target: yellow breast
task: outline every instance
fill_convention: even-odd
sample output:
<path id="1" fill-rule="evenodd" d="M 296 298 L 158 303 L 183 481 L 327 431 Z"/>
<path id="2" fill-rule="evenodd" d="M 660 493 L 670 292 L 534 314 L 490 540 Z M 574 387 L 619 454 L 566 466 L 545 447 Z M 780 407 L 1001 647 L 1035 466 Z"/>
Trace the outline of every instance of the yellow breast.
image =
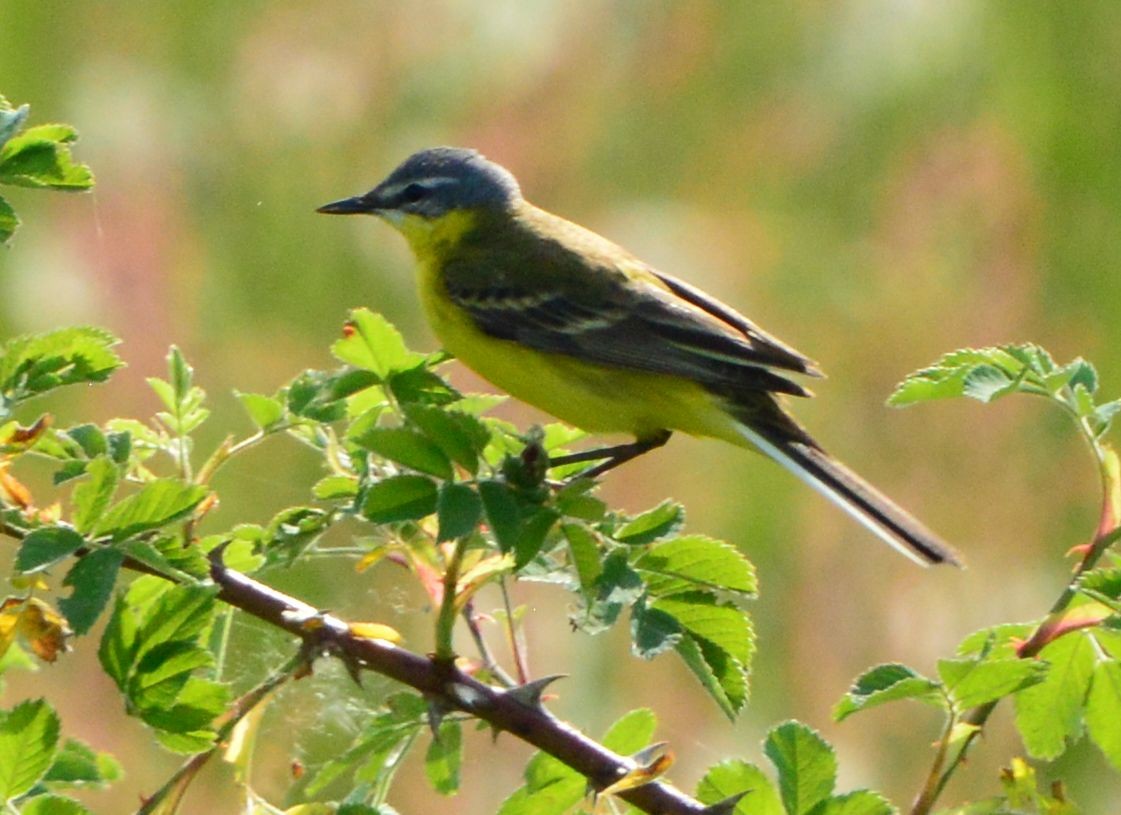
<path id="1" fill-rule="evenodd" d="M 497 339 L 482 332 L 465 312 L 448 297 L 440 272 L 448 247 L 472 226 L 469 217 L 455 212 L 434 224 L 421 220 L 396 224 L 409 241 L 417 258 L 419 293 L 428 321 L 446 350 L 498 388 L 566 422 L 590 432 L 625 433 L 644 439 L 666 428 L 696 435 L 720 437 L 742 445 L 742 437 L 734 431 L 732 419 L 715 406 L 713 397 L 696 383 L 680 378 L 596 364 L 570 356 L 539 351 L 510 340 Z"/>

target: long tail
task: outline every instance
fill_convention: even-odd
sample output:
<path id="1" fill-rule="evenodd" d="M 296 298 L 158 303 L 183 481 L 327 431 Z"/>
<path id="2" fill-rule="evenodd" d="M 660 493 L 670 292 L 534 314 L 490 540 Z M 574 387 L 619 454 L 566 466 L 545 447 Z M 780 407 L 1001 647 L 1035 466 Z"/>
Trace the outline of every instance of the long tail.
<path id="1" fill-rule="evenodd" d="M 753 427 L 737 422 L 737 427 L 748 441 L 824 496 L 896 550 L 923 566 L 945 562 L 960 566 L 961 562 L 954 550 L 920 522 L 847 467 L 813 444 L 791 438 L 783 432 L 764 426 Z"/>

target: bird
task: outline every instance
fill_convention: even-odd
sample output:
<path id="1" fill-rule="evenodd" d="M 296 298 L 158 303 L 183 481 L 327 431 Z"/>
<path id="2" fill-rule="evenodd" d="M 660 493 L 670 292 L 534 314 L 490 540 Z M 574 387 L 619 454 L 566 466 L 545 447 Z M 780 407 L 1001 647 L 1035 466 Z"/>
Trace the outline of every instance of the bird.
<path id="1" fill-rule="evenodd" d="M 473 149 L 444 146 L 414 152 L 370 191 L 318 207 L 320 214 L 373 214 L 401 232 L 415 256 L 420 300 L 427 319 L 445 350 L 499 389 L 587 432 L 631 434 L 635 442 L 573 454 L 550 464 L 601 460 L 584 475 L 594 476 L 667 442 L 673 432 L 713 438 L 761 452 L 779 463 L 889 545 L 921 565 L 961 562 L 954 548 L 828 452 L 791 416 L 785 398 L 813 395 L 794 377 L 822 375 L 815 363 L 726 304 L 681 279 L 661 272 L 597 233 L 527 202 L 513 173 Z"/>

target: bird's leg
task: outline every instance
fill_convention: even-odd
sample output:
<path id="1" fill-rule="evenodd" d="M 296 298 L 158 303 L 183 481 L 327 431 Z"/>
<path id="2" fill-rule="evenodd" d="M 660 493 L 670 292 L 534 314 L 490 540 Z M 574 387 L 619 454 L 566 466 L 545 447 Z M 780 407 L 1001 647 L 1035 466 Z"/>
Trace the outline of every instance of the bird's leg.
<path id="1" fill-rule="evenodd" d="M 550 459 L 549 466 L 553 467 L 587 461 L 601 461 L 601 463 L 578 474 L 577 478 L 594 478 L 649 451 L 665 445 L 673 433 L 668 430 L 662 430 L 655 435 L 626 444 L 583 451 Z"/>

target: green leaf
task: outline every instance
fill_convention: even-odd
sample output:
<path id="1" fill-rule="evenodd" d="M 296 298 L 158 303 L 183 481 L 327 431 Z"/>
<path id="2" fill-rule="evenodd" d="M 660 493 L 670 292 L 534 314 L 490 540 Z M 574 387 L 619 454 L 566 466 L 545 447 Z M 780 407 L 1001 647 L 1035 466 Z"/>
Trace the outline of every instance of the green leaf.
<path id="1" fill-rule="evenodd" d="M 65 431 L 66 435 L 77 442 L 87 457 L 92 458 L 107 453 L 107 440 L 102 430 L 95 425 L 86 423 L 72 427 Z"/>
<path id="2" fill-rule="evenodd" d="M 186 360 L 180 349 L 173 344 L 169 349 L 167 357 L 169 381 L 173 388 L 175 396 L 175 404 L 182 404 L 188 397 L 191 390 L 193 375 L 193 370 Z"/>
<path id="3" fill-rule="evenodd" d="M 990 402 L 999 397 L 1011 393 L 1018 381 L 999 368 L 991 365 L 977 365 L 972 367 L 962 380 L 962 391 L 964 395 L 985 403 Z"/>
<path id="4" fill-rule="evenodd" d="M 21 815 L 93 815 L 91 811 L 79 802 L 69 797 L 51 794 L 34 797 L 25 805 L 20 810 Z"/>
<path id="5" fill-rule="evenodd" d="M 503 551 L 512 551 L 517 544 L 521 526 L 521 513 L 516 494 L 503 481 L 485 480 L 478 483 L 479 493 L 484 506 L 488 522 L 496 540 Z"/>
<path id="6" fill-rule="evenodd" d="M 297 506 L 281 510 L 270 522 L 263 535 L 270 563 L 283 562 L 290 564 L 304 551 L 321 537 L 331 524 L 332 514 L 316 507 L 303 507 Z"/>
<path id="7" fill-rule="evenodd" d="M 107 753 L 94 751 L 90 746 L 79 740 L 70 738 L 66 741 L 58 752 L 50 768 L 42 779 L 44 783 L 71 787 L 94 786 L 100 787 L 119 779 L 124 773 L 118 761 Z"/>
<path id="8" fill-rule="evenodd" d="M 1064 753 L 1068 741 L 1073 743 L 1082 733 L 1082 713 L 1096 661 L 1093 644 L 1089 637 L 1075 632 L 1056 639 L 1043 648 L 1039 655 L 1051 665 L 1042 681 L 1017 693 L 1015 699 L 1016 724 L 1028 753 L 1035 758 L 1053 760 Z"/>
<path id="9" fill-rule="evenodd" d="M 477 473 L 480 455 L 490 439 L 490 433 L 478 419 L 470 415 L 424 404 L 408 404 L 403 408 L 407 418 L 414 424 L 449 458 L 473 474 Z"/>
<path id="10" fill-rule="evenodd" d="M 1114 661 L 1101 661 L 1095 668 L 1085 711 L 1086 724 L 1091 738 L 1114 767 L 1121 770 L 1121 686 L 1121 663 Z"/>
<path id="11" fill-rule="evenodd" d="M 993 701 L 1042 681 L 1048 670 L 1047 664 L 1039 661 L 1009 658 L 983 660 L 963 659 L 948 659 L 938 661 L 938 673 L 949 694 L 960 709 L 975 707 Z"/>
<path id="12" fill-rule="evenodd" d="M 189 575 L 177 566 L 155 546 L 143 540 L 131 540 L 125 542 L 117 547 L 123 554 L 163 575 L 189 580 Z"/>
<path id="13" fill-rule="evenodd" d="M 463 753 L 461 727 L 458 721 L 446 719 L 440 724 L 438 735 L 432 739 L 425 757 L 425 773 L 434 790 L 443 795 L 453 795 L 458 791 Z"/>
<path id="14" fill-rule="evenodd" d="M 603 570 L 597 538 L 594 533 L 585 526 L 578 523 L 566 523 L 561 526 L 561 530 L 569 546 L 571 562 L 577 574 L 582 591 L 587 593 L 593 590 L 595 582 Z"/>
<path id="15" fill-rule="evenodd" d="M 21 129 L 29 114 L 29 105 L 25 104 L 14 109 L 0 96 L 0 149 Z"/>
<path id="16" fill-rule="evenodd" d="M 746 704 L 748 693 L 746 667 L 723 650 L 702 639 L 685 634 L 675 646 L 678 654 L 729 719 L 733 721 Z"/>
<path id="17" fill-rule="evenodd" d="M 589 633 L 598 633 L 613 625 L 622 609 L 635 603 L 642 595 L 645 589 L 642 578 L 628 565 L 626 555 L 622 552 L 615 552 L 604 559 L 602 571 L 595 581 L 594 595 L 586 600 L 586 606 L 582 615 L 573 617 L 573 623 L 579 628 Z"/>
<path id="18" fill-rule="evenodd" d="M 62 584 L 74 588 L 70 597 L 62 598 L 58 604 L 60 612 L 67 618 L 73 631 L 79 635 L 87 633 L 103 610 L 109 599 L 124 556 L 122 552 L 111 549 L 96 549 L 83 557 L 70 569 Z"/>
<path id="19" fill-rule="evenodd" d="M 685 513 L 683 505 L 667 500 L 654 508 L 635 516 L 614 533 L 613 537 L 617 540 L 632 545 L 644 545 L 674 533 L 684 522 Z"/>
<path id="20" fill-rule="evenodd" d="M 7 243 L 20 224 L 20 220 L 15 211 L 7 201 L 2 197 L 0 197 L 0 245 Z"/>
<path id="21" fill-rule="evenodd" d="M 86 468 L 87 479 L 75 487 L 72 496 L 73 516 L 75 527 L 82 533 L 90 532 L 108 507 L 117 489 L 119 473 L 116 464 L 105 455 L 99 455 L 89 462 Z"/>
<path id="22" fill-rule="evenodd" d="M 722 541 L 699 535 L 685 536 L 657 544 L 638 558 L 634 566 L 646 578 L 651 594 L 666 595 L 702 588 L 713 588 L 754 597 L 757 590 L 757 581 L 753 566 L 736 548 Z"/>
<path id="23" fill-rule="evenodd" d="M 235 391 L 236 396 L 254 424 L 259 428 L 266 429 L 278 423 L 284 417 L 284 404 L 276 398 L 256 393 L 246 393 Z"/>
<path id="24" fill-rule="evenodd" d="M 614 722 L 605 733 L 602 739 L 603 747 L 622 755 L 632 755 L 652 743 L 657 724 L 656 714 L 650 709 L 642 708 L 629 711 Z"/>
<path id="25" fill-rule="evenodd" d="M 846 695 L 834 708 L 833 717 L 835 721 L 841 721 L 856 712 L 900 699 L 912 699 L 944 706 L 944 698 L 939 691 L 939 684 L 904 665 L 893 663 L 875 666 L 859 676 Z"/>
<path id="26" fill-rule="evenodd" d="M 725 800 L 736 794 L 747 792 L 735 809 L 736 815 L 786 815 L 782 802 L 776 789 L 760 768 L 745 761 L 733 759 L 724 761 L 709 768 L 698 783 L 696 796 L 701 803 L 710 806 Z"/>
<path id="27" fill-rule="evenodd" d="M 692 592 L 658 598 L 650 607 L 672 616 L 681 627 L 695 636 L 704 639 L 724 651 L 744 665 L 749 664 L 754 651 L 754 635 L 748 614 L 730 603 L 719 603 L 710 593 Z"/>
<path id="28" fill-rule="evenodd" d="M 803 724 L 795 721 L 788 721 L 774 728 L 769 732 L 764 744 L 764 751 L 777 769 L 781 796 L 788 815 L 804 815 L 831 795 L 836 779 L 837 764 L 834 751 L 817 732 Z"/>
<path id="29" fill-rule="evenodd" d="M 375 373 L 384 381 L 393 373 L 413 367 L 423 360 L 423 355 L 408 351 L 400 333 L 382 316 L 363 308 L 351 312 L 348 327 L 348 335 L 334 343 L 331 348 L 332 354 L 341 361 Z"/>
<path id="30" fill-rule="evenodd" d="M 666 612 L 636 604 L 631 620 L 632 651 L 635 655 L 645 659 L 651 659 L 666 651 L 676 647 L 682 636 L 682 628 L 672 616 Z"/>
<path id="31" fill-rule="evenodd" d="M 7 802 L 28 792 L 46 773 L 53 761 L 59 736 L 59 721 L 56 714 L 44 698 L 34 701 L 25 701 L 9 711 L 0 711 L 0 801 Z"/>
<path id="32" fill-rule="evenodd" d="M 72 327 L 40 334 L 15 337 L 0 347 L 0 394 L 6 394 L 15 402 L 65 385 L 103 381 L 124 362 L 112 349 L 120 341 L 108 332 L 93 327 Z"/>
<path id="33" fill-rule="evenodd" d="M 175 479 L 167 478 L 148 482 L 139 491 L 117 503 L 106 512 L 95 526 L 94 534 L 98 536 L 111 535 L 113 540 L 118 541 L 168 524 L 188 516 L 209 493 L 209 489 L 201 485 L 187 484 Z"/>
<path id="34" fill-rule="evenodd" d="M 30 128 L 8 140 L 0 150 L 0 183 L 39 188 L 49 188 L 68 191 L 89 189 L 93 183 L 93 176 L 88 167 L 73 161 L 68 144 L 77 138 L 76 130 L 66 125 L 51 124 Z"/>
<path id="35" fill-rule="evenodd" d="M 449 404 L 460 400 L 461 395 L 438 375 L 428 369 L 427 364 L 421 364 L 405 370 L 394 373 L 388 379 L 389 388 L 400 405 L 405 406 L 416 404 L 439 406 Z"/>
<path id="36" fill-rule="evenodd" d="M 438 542 L 456 539 L 474 532 L 482 514 L 482 502 L 475 490 L 463 484 L 445 483 L 440 488 L 437 503 L 438 533 Z"/>
<path id="37" fill-rule="evenodd" d="M 372 428 L 353 441 L 364 448 L 411 469 L 430 474 L 445 480 L 451 480 L 453 473 L 451 462 L 441 449 L 424 435 L 416 431 L 399 427 L 397 428 Z"/>
<path id="38" fill-rule="evenodd" d="M 16 560 L 16 569 L 23 573 L 38 571 L 50 567 L 71 555 L 85 543 L 84 538 L 72 529 L 64 526 L 53 526 L 35 529 L 24 538 L 20 545 Z"/>
<path id="39" fill-rule="evenodd" d="M 520 570 L 529 564 L 540 553 L 544 546 L 549 532 L 559 518 L 559 513 L 549 507 L 542 507 L 523 521 L 514 549 L 515 557 L 515 570 Z"/>
<path id="40" fill-rule="evenodd" d="M 397 475 L 372 484 L 368 489 L 362 503 L 362 514 L 369 520 L 375 523 L 389 523 L 419 519 L 431 514 L 437 510 L 438 491 L 435 482 L 425 476 L 415 475 Z"/>
<path id="41" fill-rule="evenodd" d="M 359 483 L 357 479 L 351 476 L 339 475 L 325 477 L 313 485 L 312 492 L 315 498 L 323 500 L 353 499 L 359 492 Z"/>
<path id="42" fill-rule="evenodd" d="M 814 811 L 814 815 L 897 815 L 898 810 L 880 794 L 869 790 L 859 790 L 830 798 Z"/>
<path id="43" fill-rule="evenodd" d="M 166 733 L 188 734 L 210 738 L 209 729 L 214 719 L 225 712 L 230 699 L 230 692 L 226 685 L 197 676 L 188 676 L 186 682 L 180 684 L 178 677 L 168 679 L 168 688 L 180 687 L 171 702 L 160 701 L 155 704 L 148 704 L 149 697 L 137 697 L 133 700 L 139 706 L 142 720 Z M 209 663 L 199 659 L 199 668 L 209 667 Z M 205 650 L 197 649 L 200 654 L 209 655 Z"/>

